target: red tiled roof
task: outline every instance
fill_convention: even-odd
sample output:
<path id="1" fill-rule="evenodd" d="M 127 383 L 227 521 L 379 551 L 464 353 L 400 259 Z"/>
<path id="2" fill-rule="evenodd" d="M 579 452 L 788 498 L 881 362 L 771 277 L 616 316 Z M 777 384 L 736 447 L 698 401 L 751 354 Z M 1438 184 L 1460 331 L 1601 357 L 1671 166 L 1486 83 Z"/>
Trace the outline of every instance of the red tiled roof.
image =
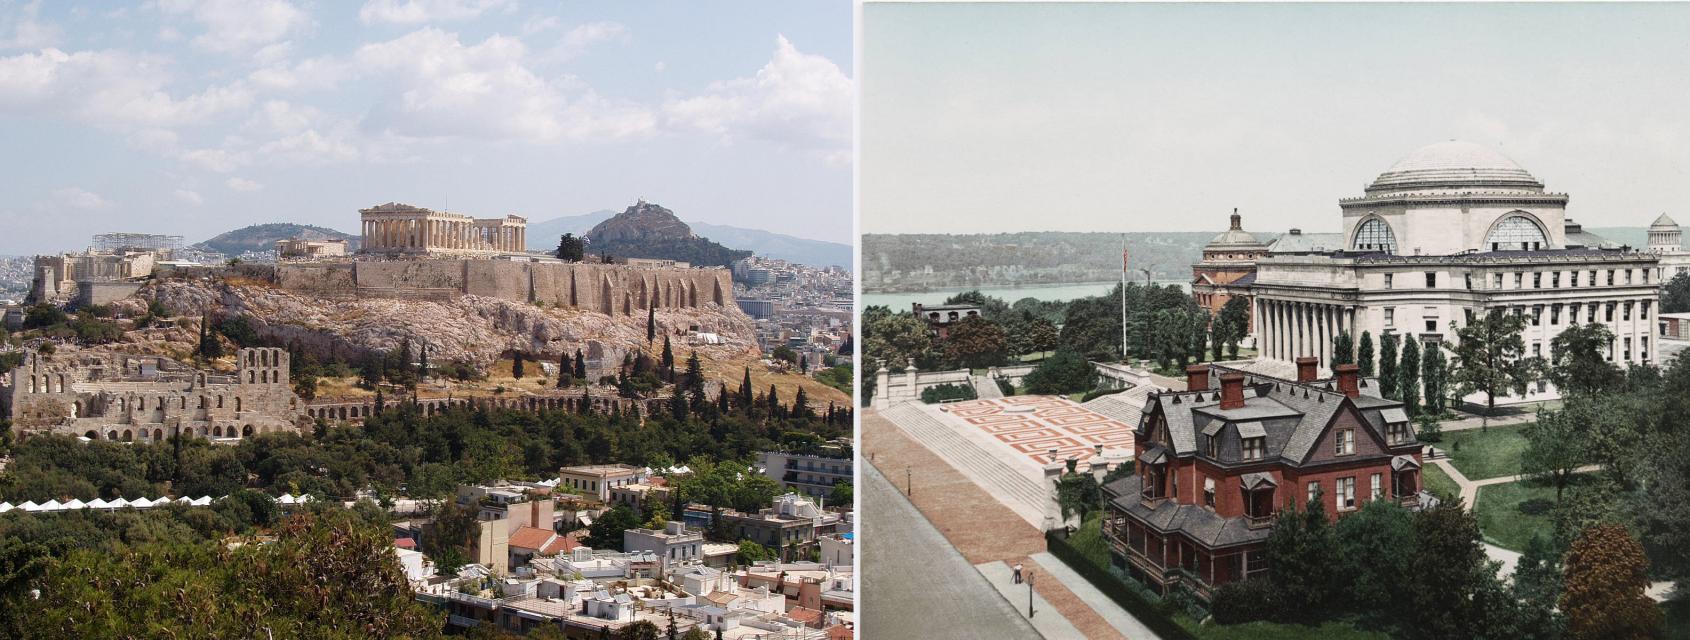
<path id="1" fill-rule="evenodd" d="M 519 528 L 509 536 L 508 543 L 509 547 L 537 550 L 544 548 L 557 535 L 553 530 L 524 526 Z"/>
<path id="2" fill-rule="evenodd" d="M 394 546 L 405 549 L 416 549 L 417 545 L 413 539 L 408 537 L 394 539 Z"/>
<path id="3" fill-rule="evenodd" d="M 822 611 L 801 607 L 794 607 L 787 612 L 789 617 L 807 626 L 819 628 L 824 616 Z"/>
<path id="4" fill-rule="evenodd" d="M 854 636 L 853 630 L 843 625 L 835 625 L 825 630 L 829 640 L 851 640 Z"/>
<path id="5" fill-rule="evenodd" d="M 569 536 L 558 536 L 543 548 L 539 550 L 539 554 L 549 556 L 569 552 L 582 545 L 578 538 Z"/>

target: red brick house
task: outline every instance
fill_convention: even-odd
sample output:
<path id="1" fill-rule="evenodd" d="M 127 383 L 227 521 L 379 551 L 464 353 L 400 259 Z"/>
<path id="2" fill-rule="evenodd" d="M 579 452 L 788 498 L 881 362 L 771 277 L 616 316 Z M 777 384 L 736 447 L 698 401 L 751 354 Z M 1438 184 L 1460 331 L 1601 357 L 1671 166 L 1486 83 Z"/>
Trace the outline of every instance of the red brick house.
<path id="1" fill-rule="evenodd" d="M 1136 474 L 1105 485 L 1106 513 L 1103 525 L 1116 564 L 1146 583 L 1163 589 L 1180 582 L 1206 600 L 1215 586 L 1266 573 L 1265 546 L 1277 510 L 1300 507 L 1317 494 L 1334 522 L 1371 500 L 1389 499 L 1417 509 L 1421 501 L 1420 445 L 1401 403 L 1379 397 L 1376 379 L 1360 377 L 1354 365 L 1337 365 L 1334 379 L 1315 380 L 1316 359 L 1299 358 L 1297 382 L 1215 365 L 1194 365 L 1188 368 L 1188 391 L 1163 393 L 1150 397 L 1136 432 Z"/>

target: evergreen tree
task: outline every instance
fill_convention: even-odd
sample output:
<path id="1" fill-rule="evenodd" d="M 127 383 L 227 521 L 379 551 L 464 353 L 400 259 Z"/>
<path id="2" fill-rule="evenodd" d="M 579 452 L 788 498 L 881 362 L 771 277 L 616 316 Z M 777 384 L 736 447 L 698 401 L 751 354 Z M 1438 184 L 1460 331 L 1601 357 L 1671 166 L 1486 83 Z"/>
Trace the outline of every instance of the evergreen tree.
<path id="1" fill-rule="evenodd" d="M 584 258 L 585 250 L 585 245 L 581 238 L 577 238 L 571 233 L 566 233 L 561 236 L 555 255 L 558 259 L 570 262 L 579 262 Z"/>
<path id="2" fill-rule="evenodd" d="M 1381 392 L 1386 399 L 1401 400 L 1398 390 L 1397 365 L 1397 338 L 1395 334 L 1387 333 L 1382 336 L 1379 376 Z"/>
<path id="3" fill-rule="evenodd" d="M 648 306 L 648 313 L 647 334 L 648 344 L 654 341 L 656 329 L 655 324 L 655 306 Z M 666 344 L 668 339 L 666 335 Z"/>
<path id="4" fill-rule="evenodd" d="M 1374 344 L 1370 331 L 1364 331 L 1360 338 L 1356 361 L 1361 376 L 1372 377 L 1375 373 L 1374 367 L 1375 363 Z"/>
<path id="5" fill-rule="evenodd" d="M 221 343 L 218 339 L 217 333 L 211 330 L 211 321 L 209 313 L 202 316 L 199 353 L 204 359 L 211 360 L 220 358 L 225 354 Z"/>
<path id="6" fill-rule="evenodd" d="M 666 335 L 661 354 L 660 366 L 667 376 L 666 381 L 673 383 L 675 382 L 675 361 L 669 337 Z"/>
<path id="7" fill-rule="evenodd" d="M 811 418 L 807 397 L 804 390 L 801 386 L 797 392 L 790 413 L 794 418 L 801 420 L 806 420 Z"/>
<path id="8" fill-rule="evenodd" d="M 676 421 L 684 423 L 688 415 L 688 404 L 684 395 L 678 387 L 671 396 L 669 403 L 670 412 Z"/>
<path id="9" fill-rule="evenodd" d="M 1536 640 L 1547 640 L 1561 637 L 1565 624 L 1564 616 L 1555 610 L 1561 593 L 1562 572 L 1560 555 L 1555 552 L 1547 536 L 1534 535 L 1517 564 L 1513 577 L 1514 595 L 1522 604 L 1521 636 Z"/>
<path id="10" fill-rule="evenodd" d="M 727 383 L 723 382 L 719 391 L 717 402 L 719 412 L 724 415 L 730 413 L 730 403 Z"/>
<path id="11" fill-rule="evenodd" d="M 744 370 L 744 375 L 742 384 L 740 388 L 740 406 L 744 408 L 749 409 L 753 404 L 753 388 L 748 366 Z"/>
<path id="12" fill-rule="evenodd" d="M 583 354 L 581 350 L 577 349 L 574 358 L 573 376 L 579 379 L 586 380 L 587 376 L 586 362 Z"/>
<path id="13" fill-rule="evenodd" d="M 519 380 L 524 377 L 525 372 L 524 367 L 524 356 L 520 353 L 513 354 L 512 374 L 513 378 Z"/>
<path id="14" fill-rule="evenodd" d="M 1427 345 L 1422 354 L 1422 386 L 1424 390 L 1423 406 L 1428 414 L 1435 416 L 1442 415 L 1445 403 L 1444 390 L 1445 371 L 1442 350 L 1438 344 Z"/>
<path id="15" fill-rule="evenodd" d="M 1346 332 L 1340 332 L 1333 338 L 1331 363 L 1334 367 L 1341 364 L 1355 364 L 1354 342 L 1351 336 Z"/>
<path id="16" fill-rule="evenodd" d="M 1285 622 L 1300 622 L 1318 620 L 1324 609 L 1338 595 L 1333 588 L 1333 548 L 1332 532 L 1319 491 L 1314 498 L 1308 501 L 1304 510 L 1285 508 L 1280 511 L 1267 541 L 1266 553 L 1273 568 L 1269 575 Z"/>
<path id="17" fill-rule="evenodd" d="M 423 379 L 428 375 L 429 368 L 428 351 L 426 342 L 422 347 L 420 353 L 420 360 L 417 375 L 418 380 Z"/>
<path id="18" fill-rule="evenodd" d="M 801 355 L 799 365 L 801 374 L 809 374 L 809 367 L 807 359 L 807 355 Z"/>
<path id="19" fill-rule="evenodd" d="M 590 394 L 590 386 L 583 389 L 583 393 L 579 401 L 579 413 L 584 416 L 593 414 L 594 412 L 592 400 Z"/>
<path id="20" fill-rule="evenodd" d="M 768 411 L 771 416 L 776 418 L 780 417 L 782 407 L 778 398 L 778 391 L 774 384 L 771 384 L 766 399 Z"/>
<path id="21" fill-rule="evenodd" d="M 380 415 L 385 409 L 385 402 L 382 390 L 378 387 L 375 391 L 373 402 L 375 415 Z"/>
<path id="22" fill-rule="evenodd" d="M 558 373 L 557 388 L 568 388 L 572 383 L 572 366 L 571 359 L 566 351 L 560 357 L 558 364 Z"/>
<path id="23" fill-rule="evenodd" d="M 1409 335 L 1404 341 L 1398 375 L 1397 390 L 1404 405 L 1404 409 L 1410 417 L 1418 415 L 1421 409 L 1420 402 L 1420 379 L 1421 369 L 1419 340 Z"/>

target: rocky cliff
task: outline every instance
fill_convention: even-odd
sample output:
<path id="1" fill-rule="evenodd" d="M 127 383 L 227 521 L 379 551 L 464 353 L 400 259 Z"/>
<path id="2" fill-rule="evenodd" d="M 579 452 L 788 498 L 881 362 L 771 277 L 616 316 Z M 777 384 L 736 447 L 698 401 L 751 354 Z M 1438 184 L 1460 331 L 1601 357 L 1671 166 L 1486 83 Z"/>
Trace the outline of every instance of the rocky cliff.
<path id="1" fill-rule="evenodd" d="M 729 266 L 735 261 L 751 255 L 750 251 L 735 250 L 695 235 L 689 226 L 668 209 L 642 200 L 624 211 L 596 225 L 586 236 L 588 254 L 684 261 L 696 266 Z"/>
<path id="2" fill-rule="evenodd" d="M 561 309 L 468 295 L 441 301 L 379 298 L 328 299 L 257 284 L 235 284 L 211 281 L 164 281 L 147 285 L 134 296 L 117 304 L 129 313 L 140 314 L 150 300 L 159 300 L 172 314 L 194 316 L 210 313 L 244 315 L 261 336 L 323 354 L 352 359 L 370 350 L 394 350 L 404 340 L 427 345 L 432 362 L 462 360 L 485 368 L 506 353 L 519 352 L 548 360 L 579 349 L 591 357 L 619 363 L 625 353 L 646 348 L 646 313 L 613 317 L 589 311 Z M 655 315 L 661 347 L 661 335 L 669 332 L 679 358 L 696 347 L 701 357 L 719 361 L 743 361 L 756 357 L 754 326 L 745 315 L 710 304 L 697 308 L 658 309 Z M 683 336 L 692 327 L 722 336 L 722 344 L 692 347 Z"/>

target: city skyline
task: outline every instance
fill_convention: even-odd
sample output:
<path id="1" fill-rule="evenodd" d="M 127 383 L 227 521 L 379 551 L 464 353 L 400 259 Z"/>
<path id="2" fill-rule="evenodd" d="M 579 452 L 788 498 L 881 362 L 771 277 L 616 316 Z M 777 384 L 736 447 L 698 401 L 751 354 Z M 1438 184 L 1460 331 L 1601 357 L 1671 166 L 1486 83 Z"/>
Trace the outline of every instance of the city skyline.
<path id="1" fill-rule="evenodd" d="M 639 198 L 666 204 L 688 220 L 766 230 L 811 239 L 850 242 L 851 65 L 848 5 L 764 6 L 745 3 L 670 10 L 606 3 L 552 7 L 494 0 L 311 5 L 283 0 L 245 2 L 159 2 L 121 6 L 0 2 L 0 112 L 10 115 L 0 131 L 32 154 L 14 154 L 2 165 L 18 184 L 0 212 L 13 234 L 0 242 L 0 254 L 44 253 L 86 246 L 89 233 L 118 230 L 180 234 L 192 242 L 250 224 L 297 221 L 355 233 L 356 209 L 394 200 L 485 217 L 519 214 L 535 222 L 625 206 Z"/>
<path id="2" fill-rule="evenodd" d="M 1675 186 L 1690 168 L 1688 131 L 1677 118 L 1690 98 L 1667 83 L 1690 65 L 1690 57 L 1666 44 L 1690 19 L 1690 10 L 1666 6 L 1311 6 L 928 4 L 866 6 L 863 69 L 861 214 L 864 233 L 942 233 L 964 218 L 972 232 L 1055 231 L 1220 231 L 1235 206 L 1252 232 L 1337 231 L 1337 199 L 1354 195 L 1374 176 L 1424 144 L 1456 139 L 1493 147 L 1573 199 L 1567 214 L 1589 226 L 1645 226 L 1662 212 L 1681 216 L 1687 203 Z M 1572 36 L 1593 31 L 1625 36 L 1598 40 Z"/>

